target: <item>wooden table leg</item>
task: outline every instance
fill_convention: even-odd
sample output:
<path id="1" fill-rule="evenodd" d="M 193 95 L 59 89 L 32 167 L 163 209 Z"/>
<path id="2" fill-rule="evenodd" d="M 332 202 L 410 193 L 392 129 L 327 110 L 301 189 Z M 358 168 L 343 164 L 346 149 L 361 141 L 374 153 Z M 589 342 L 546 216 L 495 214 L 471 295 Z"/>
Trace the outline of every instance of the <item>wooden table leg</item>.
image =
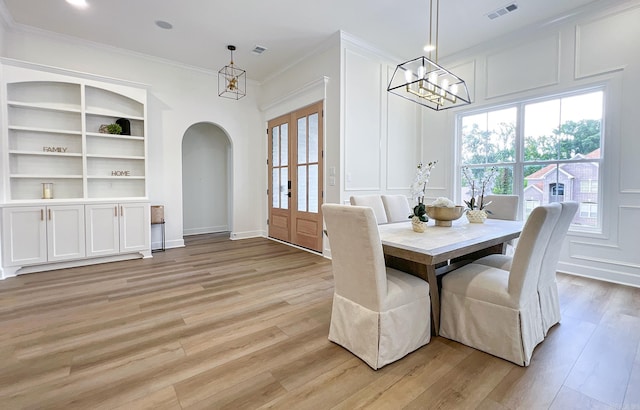
<path id="1" fill-rule="evenodd" d="M 423 265 L 426 269 L 426 275 L 429 286 L 431 303 L 432 323 L 432 334 L 436 336 L 440 335 L 439 334 L 440 318 L 440 302 L 438 285 L 436 277 L 436 269 L 434 265 Z"/>

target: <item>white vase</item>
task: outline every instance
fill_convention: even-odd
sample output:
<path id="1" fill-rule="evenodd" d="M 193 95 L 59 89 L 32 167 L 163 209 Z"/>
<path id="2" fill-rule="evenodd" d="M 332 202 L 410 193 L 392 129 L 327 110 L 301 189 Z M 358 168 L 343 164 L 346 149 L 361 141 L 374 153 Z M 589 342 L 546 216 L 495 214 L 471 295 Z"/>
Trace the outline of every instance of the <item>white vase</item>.
<path id="1" fill-rule="evenodd" d="M 427 225 L 427 223 L 420 220 L 421 219 L 417 216 L 413 216 L 411 219 L 412 227 L 413 231 L 420 233 L 424 233 L 426 229 Z"/>
<path id="2" fill-rule="evenodd" d="M 487 218 L 487 213 L 483 210 L 468 210 L 466 214 L 467 218 L 470 223 L 484 223 L 484 222 Z"/>

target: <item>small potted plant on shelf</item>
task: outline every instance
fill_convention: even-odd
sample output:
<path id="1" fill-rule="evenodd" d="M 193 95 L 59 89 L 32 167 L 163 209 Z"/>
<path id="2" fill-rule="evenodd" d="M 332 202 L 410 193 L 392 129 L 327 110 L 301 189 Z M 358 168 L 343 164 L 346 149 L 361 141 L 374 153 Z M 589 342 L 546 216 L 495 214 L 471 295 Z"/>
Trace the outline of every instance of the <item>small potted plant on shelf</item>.
<path id="1" fill-rule="evenodd" d="M 415 232 L 424 232 L 426 227 L 426 222 L 428 222 L 428 217 L 426 211 L 426 207 L 424 203 L 424 198 L 426 193 L 426 189 L 430 176 L 431 169 L 432 169 L 438 161 L 431 161 L 426 166 L 421 163 L 418 164 L 414 181 L 411 187 L 412 198 L 417 202 L 413 209 L 413 213 L 409 217 L 412 222 L 412 227 Z"/>
<path id="2" fill-rule="evenodd" d="M 485 203 L 484 198 L 485 192 L 490 189 L 490 186 L 497 173 L 497 167 L 492 167 L 486 170 L 481 178 L 477 181 L 473 176 L 470 168 L 466 166 L 461 170 L 470 187 L 470 200 L 464 200 L 467 207 L 467 219 L 472 223 L 483 223 L 486 219 L 489 211 L 484 208 L 492 202 Z"/>
<path id="3" fill-rule="evenodd" d="M 113 124 L 104 124 L 99 127 L 99 132 L 102 133 L 106 133 L 111 134 L 118 135 L 122 133 L 122 128 L 119 124 L 115 123 L 111 123 Z"/>
<path id="4" fill-rule="evenodd" d="M 107 132 L 110 134 L 118 134 L 118 135 L 122 133 L 122 128 L 119 124 L 115 123 L 113 123 L 107 125 Z"/>

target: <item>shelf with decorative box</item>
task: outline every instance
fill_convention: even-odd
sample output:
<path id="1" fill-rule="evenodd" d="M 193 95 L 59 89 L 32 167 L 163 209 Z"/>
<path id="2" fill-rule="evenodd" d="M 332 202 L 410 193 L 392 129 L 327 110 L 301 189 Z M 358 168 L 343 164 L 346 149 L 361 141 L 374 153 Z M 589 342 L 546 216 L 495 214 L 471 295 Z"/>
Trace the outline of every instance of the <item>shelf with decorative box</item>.
<path id="1" fill-rule="evenodd" d="M 86 222 L 85 208 L 103 204 L 109 207 L 125 207 L 136 203 L 128 225 L 142 231 L 128 230 L 129 237 L 135 236 L 135 246 L 117 246 L 111 256 L 137 253 L 150 257 L 149 206 L 147 198 L 147 172 L 146 89 L 143 85 L 7 59 L 0 59 L 2 74 L 2 158 L 3 177 L 0 183 L 2 215 L 2 254 L 1 258 L 2 278 L 26 271 L 41 270 L 60 267 L 49 262 L 69 259 L 80 264 L 97 262 L 91 257 L 101 254 L 89 251 L 91 243 L 83 244 L 83 251 L 61 258 L 14 258 L 18 243 L 23 247 L 41 237 L 40 233 L 27 241 L 24 236 L 15 236 L 23 227 L 35 234 L 39 214 L 48 214 L 57 206 L 81 206 L 82 224 Z M 108 125 L 126 121 L 126 135 L 104 133 Z M 95 241 L 108 224 L 102 223 L 92 228 L 87 240 Z M 53 228 L 51 223 L 43 225 L 45 233 Z M 105 235 L 111 235 L 113 230 L 105 230 Z M 143 218 L 137 222 L 131 222 L 134 218 Z M 117 212 L 114 218 L 123 219 Z"/>

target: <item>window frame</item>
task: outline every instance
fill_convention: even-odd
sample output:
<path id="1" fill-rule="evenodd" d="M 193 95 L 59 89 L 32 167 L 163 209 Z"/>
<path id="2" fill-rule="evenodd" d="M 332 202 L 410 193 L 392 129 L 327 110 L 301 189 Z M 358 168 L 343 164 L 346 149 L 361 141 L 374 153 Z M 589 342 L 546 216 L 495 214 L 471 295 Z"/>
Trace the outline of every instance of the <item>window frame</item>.
<path id="1" fill-rule="evenodd" d="M 563 164 L 598 163 L 598 179 L 590 178 L 590 189 L 589 193 L 593 193 L 593 183 L 597 188 L 597 198 L 595 203 L 598 209 L 595 226 L 570 225 L 570 231 L 599 234 L 603 234 L 603 224 L 604 194 L 603 185 L 605 157 L 605 147 L 607 143 L 606 132 L 606 105 L 609 91 L 606 83 L 599 83 L 582 87 L 569 91 L 555 93 L 492 105 L 486 105 L 480 108 L 458 111 L 455 116 L 456 151 L 455 149 L 456 179 L 454 186 L 454 199 L 462 203 L 462 168 L 466 166 L 470 168 L 511 167 L 513 174 L 513 194 L 520 196 L 518 215 L 518 219 L 524 214 L 525 208 L 524 183 L 519 184 L 515 181 L 524 181 L 524 169 L 528 166 L 539 166 L 544 167 L 550 165 L 558 167 Z M 600 122 L 600 158 L 563 159 L 524 161 L 524 152 L 525 140 L 524 131 L 525 105 L 588 94 L 602 91 L 602 116 Z M 462 129 L 463 118 L 474 115 L 485 114 L 495 111 L 505 110 L 511 108 L 516 108 L 514 161 L 474 164 L 463 164 L 462 159 L 463 140 Z M 584 201 L 578 201 L 581 205 Z"/>

